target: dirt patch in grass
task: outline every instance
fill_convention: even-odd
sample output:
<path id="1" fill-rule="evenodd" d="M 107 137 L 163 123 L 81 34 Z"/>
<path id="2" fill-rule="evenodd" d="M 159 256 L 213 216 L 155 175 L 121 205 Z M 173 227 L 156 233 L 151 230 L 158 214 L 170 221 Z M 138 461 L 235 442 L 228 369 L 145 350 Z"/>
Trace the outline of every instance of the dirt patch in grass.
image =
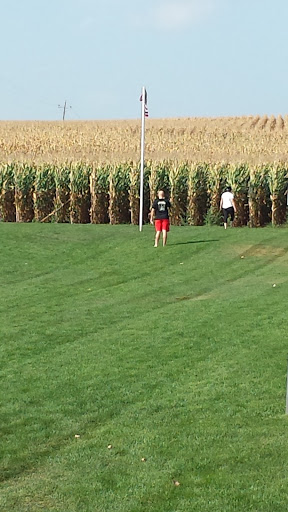
<path id="1" fill-rule="evenodd" d="M 248 256 L 264 257 L 268 256 L 269 257 L 281 257 L 286 255 L 288 251 L 288 248 L 278 247 L 274 247 L 263 245 L 245 245 L 243 246 L 239 246 L 235 247 L 235 251 L 239 256 L 250 257 Z"/>

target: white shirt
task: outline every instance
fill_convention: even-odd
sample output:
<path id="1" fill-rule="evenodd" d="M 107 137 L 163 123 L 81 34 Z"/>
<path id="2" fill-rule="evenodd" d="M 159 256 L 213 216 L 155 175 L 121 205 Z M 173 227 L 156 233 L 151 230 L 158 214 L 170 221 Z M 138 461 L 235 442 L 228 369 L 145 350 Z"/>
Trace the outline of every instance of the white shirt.
<path id="1" fill-rule="evenodd" d="M 232 200 L 234 199 L 234 195 L 230 192 L 227 191 L 222 194 L 222 208 L 225 209 L 233 207 L 233 205 Z"/>

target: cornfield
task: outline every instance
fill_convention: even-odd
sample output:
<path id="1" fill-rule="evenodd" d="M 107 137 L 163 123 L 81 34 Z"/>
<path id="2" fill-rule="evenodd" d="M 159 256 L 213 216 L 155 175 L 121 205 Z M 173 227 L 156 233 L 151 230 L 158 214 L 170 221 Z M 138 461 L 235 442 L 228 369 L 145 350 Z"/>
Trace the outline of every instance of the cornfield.
<path id="1" fill-rule="evenodd" d="M 2 220 L 8 222 L 29 222 L 34 221 L 84 223 L 128 223 L 137 224 L 139 219 L 139 177 L 140 125 L 139 120 L 125 121 L 29 122 L 0 122 L 0 212 Z M 144 190 L 144 220 L 148 221 L 150 208 L 158 189 L 164 189 L 172 202 L 171 221 L 174 225 L 189 224 L 220 223 L 219 201 L 225 185 L 232 186 L 237 206 L 236 225 L 258 227 L 268 224 L 279 225 L 286 222 L 286 206 L 288 147 L 288 116 L 269 116 L 265 115 L 228 118 L 147 119 L 146 136 Z"/>
<path id="2" fill-rule="evenodd" d="M 198 163 L 203 162 L 218 164 L 220 162 L 255 165 L 287 161 L 288 135 L 288 117 L 248 116 L 249 117 L 210 118 L 148 119 L 146 125 L 146 146 L 145 153 L 147 161 L 168 161 Z M 128 121 L 114 121 L 34 122 L 0 122 L 0 162 L 9 164 L 16 161 L 31 165 L 47 163 L 66 166 L 68 162 L 76 163 L 83 161 L 92 165 L 102 166 L 108 164 L 118 164 L 122 162 L 137 162 L 140 154 L 140 124 L 138 119 Z"/>
<path id="3" fill-rule="evenodd" d="M 62 164 L 2 163 L 0 167 L 0 213 L 3 221 L 31 222 L 32 221 L 84 223 L 130 223 L 137 224 L 139 217 L 139 165 L 134 161 L 124 162 L 120 164 L 93 164 L 79 161 Z M 237 164 L 202 162 L 192 163 L 188 161 L 163 160 L 155 161 L 146 163 L 144 178 L 144 221 L 148 222 L 149 210 L 159 188 L 164 189 L 172 202 L 171 223 L 175 225 L 187 224 L 196 225 L 221 222 L 221 214 L 219 210 L 220 197 L 225 186 L 230 185 L 233 190 L 237 207 L 236 226 L 244 226 L 259 227 L 269 223 L 280 225 L 286 222 L 286 196 L 288 181 L 288 165 L 282 162 L 253 165 L 241 163 Z"/>

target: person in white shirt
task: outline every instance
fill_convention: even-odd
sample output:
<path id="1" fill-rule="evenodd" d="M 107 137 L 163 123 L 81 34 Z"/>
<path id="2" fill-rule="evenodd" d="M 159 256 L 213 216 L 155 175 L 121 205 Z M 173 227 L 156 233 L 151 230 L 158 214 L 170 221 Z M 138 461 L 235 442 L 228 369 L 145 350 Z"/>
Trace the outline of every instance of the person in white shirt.
<path id="1" fill-rule="evenodd" d="M 220 204 L 220 210 L 222 209 L 223 210 L 224 222 L 224 228 L 227 229 L 227 223 L 229 216 L 231 220 L 231 222 L 232 226 L 233 225 L 234 217 L 236 212 L 236 208 L 234 198 L 231 187 L 229 186 L 228 186 L 223 194 L 222 193 Z"/>

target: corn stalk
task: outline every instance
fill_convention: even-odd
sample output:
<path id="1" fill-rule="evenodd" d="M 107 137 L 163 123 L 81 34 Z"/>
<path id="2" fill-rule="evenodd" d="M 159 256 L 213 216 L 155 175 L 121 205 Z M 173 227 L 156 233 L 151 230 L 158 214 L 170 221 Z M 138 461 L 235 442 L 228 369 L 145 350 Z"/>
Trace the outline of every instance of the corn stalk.
<path id="1" fill-rule="evenodd" d="M 15 182 L 15 196 L 16 218 L 16 222 L 31 222 L 34 218 L 34 205 L 33 198 L 35 175 L 35 167 L 32 165 L 20 164 L 16 165 L 14 174 Z"/>
<path id="2" fill-rule="evenodd" d="M 225 176 L 227 172 L 227 165 L 223 163 L 217 164 L 211 164 L 208 169 L 207 176 L 207 183 L 208 199 L 209 207 L 206 218 L 206 222 L 210 224 L 220 224 L 221 218 L 221 213 L 219 207 L 224 184 Z"/>
<path id="3" fill-rule="evenodd" d="M 267 167 L 262 165 L 259 165 L 250 167 L 250 175 L 248 193 L 249 215 L 249 227 L 260 227 L 265 225 L 269 220 L 268 213 L 268 209 L 269 193 L 267 181 Z"/>
<path id="4" fill-rule="evenodd" d="M 227 175 L 226 174 L 227 185 L 231 186 L 234 195 L 234 199 L 237 210 L 235 217 L 234 226 L 238 227 L 247 225 L 249 220 L 248 199 L 249 170 L 246 164 L 242 164 L 238 165 L 234 165 L 228 168 Z"/>
<path id="5" fill-rule="evenodd" d="M 70 223 L 79 223 L 84 224 L 90 222 L 90 210 L 91 206 L 90 185 L 90 176 L 91 170 L 90 166 L 82 163 L 71 166 L 70 175 Z"/>
<path id="6" fill-rule="evenodd" d="M 49 222 L 52 218 L 48 215 L 54 210 L 55 192 L 55 174 L 53 166 L 43 164 L 41 167 L 36 168 L 35 176 L 33 197 L 34 205 L 34 217 L 36 221 L 41 221 L 45 216 Z"/>
<path id="7" fill-rule="evenodd" d="M 184 163 L 185 164 L 180 164 L 176 162 L 171 162 L 169 170 L 170 194 L 170 200 L 172 205 L 171 212 L 171 224 L 176 225 L 181 225 L 186 222 L 187 210 L 187 204 L 188 188 L 187 184 L 188 178 L 188 165 Z"/>
<path id="8" fill-rule="evenodd" d="M 56 186 L 54 205 L 55 213 L 54 218 L 56 222 L 61 223 L 70 223 L 70 179 L 71 165 L 67 164 L 60 165 L 62 166 L 57 165 L 55 169 L 55 188 Z"/>
<path id="9" fill-rule="evenodd" d="M 279 163 L 275 163 L 269 168 L 267 176 L 270 193 L 270 196 L 272 204 L 272 210 L 271 214 L 272 226 L 280 225 L 286 222 L 286 212 L 287 208 L 286 203 L 286 197 L 288 181 L 287 176 L 288 171 L 284 164 Z"/>
<path id="10" fill-rule="evenodd" d="M 149 179 L 148 177 L 149 182 L 149 186 L 150 206 L 150 210 L 152 207 L 153 201 L 154 201 L 157 196 L 158 187 L 157 189 L 158 183 L 157 170 L 157 166 L 154 162 L 150 162 L 148 166 L 147 166 L 149 170 Z"/>
<path id="11" fill-rule="evenodd" d="M 16 218 L 15 197 L 14 164 L 3 164 L 0 168 L 0 213 L 1 217 L 4 222 L 15 222 Z"/>
<path id="12" fill-rule="evenodd" d="M 130 223 L 129 193 L 130 183 L 129 184 L 130 178 L 129 165 L 124 164 L 122 165 L 115 165 L 111 166 L 109 176 L 109 214 L 110 224 Z"/>
<path id="13" fill-rule="evenodd" d="M 140 171 L 137 167 L 135 163 L 131 162 L 130 177 L 129 199 L 131 216 L 131 224 L 137 225 L 139 223 L 140 193 L 139 195 L 140 189 Z M 144 214 L 143 217 L 144 219 Z"/>
<path id="14" fill-rule="evenodd" d="M 191 225 L 199 226 L 204 224 L 204 220 L 206 215 L 208 198 L 207 191 L 207 164 L 192 164 L 189 169 L 188 178 L 188 207 L 187 211 L 188 219 L 188 223 Z"/>
<path id="15" fill-rule="evenodd" d="M 90 178 L 91 207 L 91 222 L 94 224 L 103 224 L 109 222 L 108 207 L 109 209 L 109 169 L 107 166 L 101 167 L 97 167 L 93 166 Z"/>
<path id="16" fill-rule="evenodd" d="M 158 162 L 151 162 L 146 166 L 149 170 L 149 179 L 150 201 L 150 209 L 153 202 L 157 196 L 157 192 L 163 189 L 167 197 L 170 195 L 170 183 L 169 178 L 170 166 L 170 162 L 166 161 L 162 161 Z"/>

